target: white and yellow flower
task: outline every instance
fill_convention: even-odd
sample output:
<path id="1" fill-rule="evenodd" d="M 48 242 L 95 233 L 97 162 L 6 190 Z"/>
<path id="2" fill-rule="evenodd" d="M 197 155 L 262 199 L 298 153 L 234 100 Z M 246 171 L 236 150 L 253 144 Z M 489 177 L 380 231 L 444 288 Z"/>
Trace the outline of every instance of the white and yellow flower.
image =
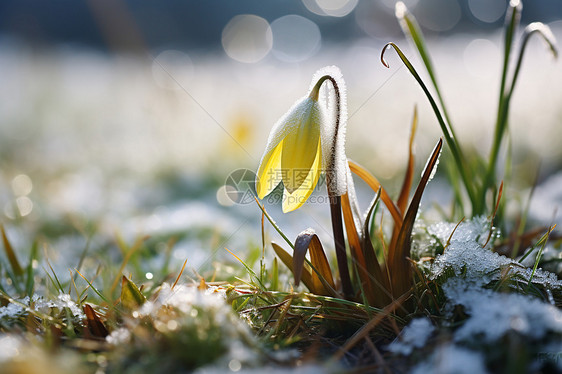
<path id="1" fill-rule="evenodd" d="M 256 189 L 258 197 L 262 199 L 274 190 L 279 183 L 283 181 L 284 189 L 282 208 L 284 212 L 290 212 L 302 206 L 312 193 L 316 186 L 320 175 L 325 168 L 334 169 L 335 165 L 334 158 L 345 158 L 343 150 L 344 125 L 337 120 L 340 127 L 339 131 L 333 127 L 334 117 L 326 105 L 319 102 L 319 93 L 320 87 L 325 80 L 334 76 L 341 80 L 341 72 L 335 67 L 329 67 L 320 70 L 316 75 L 308 95 L 298 100 L 288 112 L 278 120 L 270 133 L 265 151 L 259 166 L 256 179 Z M 342 79 L 340 89 L 346 89 Z M 342 105 L 338 102 L 340 114 Z M 346 192 L 338 191 L 340 195 Z M 332 157 L 336 155 L 341 155 L 341 157 Z M 346 169 L 344 165 L 344 174 Z"/>

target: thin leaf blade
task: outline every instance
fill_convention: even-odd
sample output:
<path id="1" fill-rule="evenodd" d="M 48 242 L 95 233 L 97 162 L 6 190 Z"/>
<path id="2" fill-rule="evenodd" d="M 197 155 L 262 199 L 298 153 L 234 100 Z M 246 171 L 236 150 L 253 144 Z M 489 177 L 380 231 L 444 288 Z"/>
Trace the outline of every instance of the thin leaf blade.
<path id="1" fill-rule="evenodd" d="M 429 159 L 405 216 L 404 222 L 400 230 L 396 244 L 389 254 L 389 262 L 391 274 L 393 296 L 397 298 L 407 292 L 411 285 L 412 275 L 410 265 L 407 259 L 410 257 L 411 241 L 411 235 L 423 193 L 427 184 L 431 178 L 437 165 L 443 142 L 440 138 Z"/>

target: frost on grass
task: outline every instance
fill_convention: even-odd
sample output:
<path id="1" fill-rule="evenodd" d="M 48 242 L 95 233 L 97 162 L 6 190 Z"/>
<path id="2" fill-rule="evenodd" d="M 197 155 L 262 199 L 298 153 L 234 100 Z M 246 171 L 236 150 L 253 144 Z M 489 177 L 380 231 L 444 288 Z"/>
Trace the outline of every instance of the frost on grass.
<path id="1" fill-rule="evenodd" d="M 416 366 L 412 371 L 413 374 L 440 373 L 452 373 L 459 374 L 488 373 L 485 364 L 483 355 L 478 352 L 454 345 L 441 346 L 431 355 L 429 359 Z"/>
<path id="2" fill-rule="evenodd" d="M 75 302 L 71 299 L 70 295 L 61 293 L 55 299 L 46 299 L 35 294 L 32 299 L 27 296 L 0 308 L 0 320 L 16 319 L 25 315 L 30 311 L 35 311 L 47 314 L 54 310 L 58 310 L 61 311 L 66 309 L 70 311 L 73 316 L 78 319 L 84 319 L 85 315 Z"/>
<path id="3" fill-rule="evenodd" d="M 124 327 L 111 333 L 106 340 L 121 350 L 121 360 L 115 363 L 114 371 L 128 373 L 133 373 L 137 370 L 156 370 L 160 372 L 174 372 L 180 369 L 191 370 L 211 364 L 226 368 L 232 360 L 236 360 L 241 367 L 246 367 L 256 361 L 257 353 L 251 348 L 254 343 L 253 337 L 247 325 L 241 321 L 226 302 L 224 294 L 220 289 L 212 288 L 203 291 L 194 286 L 177 284 L 173 287 L 165 282 L 156 292 L 152 298 L 146 302 L 136 311 L 132 313 L 133 318 L 128 320 Z M 143 357 L 143 362 L 131 365 L 129 361 L 133 357 Z"/>
<path id="4" fill-rule="evenodd" d="M 490 228 L 489 220 L 485 217 L 478 217 L 470 221 L 461 223 L 454 233 L 455 224 L 445 223 L 439 223 L 428 228 L 428 234 L 445 244 L 450 237 L 450 245 L 445 249 L 443 254 L 438 256 L 432 266 L 430 277 L 436 279 L 442 276 L 451 276 L 462 277 L 465 282 L 480 286 L 485 286 L 491 282 L 509 278 L 525 283 L 532 279 L 532 283 L 543 286 L 548 289 L 562 289 L 562 282 L 553 274 L 539 269 L 533 274 L 532 269 L 524 266 L 516 261 L 492 251 L 490 247 L 497 233 L 492 233 L 492 239 L 486 244 Z"/>
<path id="5" fill-rule="evenodd" d="M 533 273 L 532 269 L 524 266 L 516 261 L 491 251 L 491 240 L 487 243 L 490 227 L 489 221 L 484 217 L 461 223 L 452 236 L 455 224 L 441 223 L 428 227 L 427 232 L 433 239 L 442 243 L 445 248 L 443 254 L 437 256 L 429 270 L 429 277 L 441 284 L 444 293 L 447 299 L 446 309 L 451 315 L 455 307 L 460 306 L 468 317 L 454 333 L 454 341 L 467 344 L 484 342 L 490 344 L 497 342 L 509 333 L 517 333 L 530 341 L 544 343 L 560 341 L 562 334 L 562 311 L 550 303 L 552 292 L 561 292 L 562 283 L 554 274 L 538 269 Z M 528 293 L 531 288 L 542 289 L 547 296 L 537 297 L 540 292 Z M 450 238 L 449 245 L 445 245 Z"/>
<path id="6" fill-rule="evenodd" d="M 404 328 L 400 334 L 388 347 L 389 351 L 397 354 L 408 355 L 416 348 L 421 348 L 425 345 L 427 340 L 434 331 L 434 327 L 429 319 L 424 317 L 413 320 Z"/>

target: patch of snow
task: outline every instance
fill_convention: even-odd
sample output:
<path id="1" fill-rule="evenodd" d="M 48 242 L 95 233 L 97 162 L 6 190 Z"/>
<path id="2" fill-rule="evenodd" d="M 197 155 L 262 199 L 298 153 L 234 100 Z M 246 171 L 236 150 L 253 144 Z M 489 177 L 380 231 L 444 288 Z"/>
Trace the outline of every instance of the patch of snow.
<path id="1" fill-rule="evenodd" d="M 22 306 L 13 303 L 9 303 L 7 306 L 1 307 L 0 308 L 0 319 L 7 318 L 16 318 L 23 314 L 25 310 Z M 23 299 L 22 298 L 21 302 L 26 305 L 29 303 L 29 297 L 27 297 Z"/>
<path id="2" fill-rule="evenodd" d="M 423 347 L 428 339 L 434 331 L 434 327 L 429 319 L 424 317 L 414 319 L 405 327 L 397 338 L 388 346 L 388 350 L 397 354 L 407 355 L 411 354 L 414 349 Z"/>
<path id="3" fill-rule="evenodd" d="M 201 291 L 195 287 L 179 284 L 172 288 L 168 283 L 164 283 L 161 287 L 159 294 L 154 303 L 160 305 L 170 306 L 175 308 L 184 313 L 190 313 L 193 307 L 197 307 L 205 309 L 219 310 L 222 308 L 227 308 L 224 297 L 219 293 Z"/>
<path id="4" fill-rule="evenodd" d="M 428 233 L 444 243 L 451 237 L 450 244 L 441 255 L 437 256 L 429 270 L 431 279 L 447 276 L 442 285 L 447 301 L 446 308 L 450 310 L 457 305 L 462 305 L 468 317 L 454 333 L 454 340 L 458 342 L 482 342 L 493 343 L 512 330 L 532 340 L 537 341 L 546 337 L 552 332 L 555 336 L 562 334 L 562 311 L 550 303 L 521 293 L 511 293 L 499 292 L 485 287 L 491 282 L 513 277 L 524 289 L 531 278 L 533 284 L 542 286 L 548 291 L 562 289 L 562 282 L 553 274 L 539 269 L 533 274 L 532 269 L 524 266 L 516 261 L 491 251 L 489 244 L 482 248 L 487 239 L 490 225 L 485 216 L 461 223 L 451 238 L 455 224 L 439 223 L 428 228 Z"/>
<path id="5" fill-rule="evenodd" d="M 443 289 L 451 304 L 464 306 L 465 310 L 469 317 L 459 329 L 455 331 L 454 340 L 459 341 L 485 341 L 490 343 L 496 341 L 510 331 L 514 331 L 523 335 L 530 339 L 538 340 L 544 337 L 549 333 L 562 334 L 562 312 L 556 307 L 532 297 L 515 293 L 502 293 L 468 284 L 459 278 L 451 278 L 443 285 Z"/>
<path id="6" fill-rule="evenodd" d="M 483 355 L 477 352 L 459 346 L 451 345 L 439 347 L 432 355 L 429 359 L 416 366 L 412 371 L 413 374 L 440 373 L 455 374 L 482 374 L 488 372 L 486 368 Z"/>

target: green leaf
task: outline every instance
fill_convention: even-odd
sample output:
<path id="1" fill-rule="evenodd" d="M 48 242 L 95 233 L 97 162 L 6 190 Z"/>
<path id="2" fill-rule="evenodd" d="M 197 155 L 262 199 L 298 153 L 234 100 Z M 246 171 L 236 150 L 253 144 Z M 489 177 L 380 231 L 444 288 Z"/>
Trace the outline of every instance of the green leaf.
<path id="1" fill-rule="evenodd" d="M 137 286 L 130 280 L 126 277 L 122 275 L 122 279 L 121 286 L 122 286 L 121 293 L 121 300 L 120 302 L 123 307 L 128 310 L 132 310 L 136 309 L 142 305 L 146 302 L 146 297 L 142 294 Z"/>

